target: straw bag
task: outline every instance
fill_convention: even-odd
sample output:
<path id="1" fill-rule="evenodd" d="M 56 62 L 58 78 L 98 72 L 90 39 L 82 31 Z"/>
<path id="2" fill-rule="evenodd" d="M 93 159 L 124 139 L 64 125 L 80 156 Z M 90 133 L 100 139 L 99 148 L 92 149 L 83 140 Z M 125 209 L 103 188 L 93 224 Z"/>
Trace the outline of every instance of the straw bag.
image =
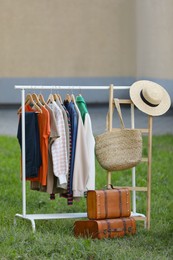
<path id="1" fill-rule="evenodd" d="M 95 147 L 95 151 L 97 159 L 101 166 L 108 171 L 116 171 L 128 169 L 133 167 L 137 165 L 141 161 L 142 155 L 142 135 L 140 130 L 136 129 L 125 129 L 120 107 L 118 99 L 114 99 L 115 105 L 117 109 L 121 124 L 121 128 L 115 129 L 106 132 L 100 135 L 96 136 L 95 140 L 96 142 Z"/>

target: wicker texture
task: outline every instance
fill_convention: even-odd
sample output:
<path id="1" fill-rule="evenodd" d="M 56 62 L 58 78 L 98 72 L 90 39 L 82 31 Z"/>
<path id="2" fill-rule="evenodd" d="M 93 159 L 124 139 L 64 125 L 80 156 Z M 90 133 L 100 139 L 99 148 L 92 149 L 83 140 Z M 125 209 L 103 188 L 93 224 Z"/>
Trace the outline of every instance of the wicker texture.
<path id="1" fill-rule="evenodd" d="M 135 166 L 141 161 L 142 155 L 142 138 L 141 133 L 139 130 L 135 129 L 116 129 L 111 132 L 106 132 L 96 137 L 96 141 L 95 150 L 97 159 L 101 166 L 105 169 L 109 171 L 114 171 L 123 170 L 131 168 Z"/>

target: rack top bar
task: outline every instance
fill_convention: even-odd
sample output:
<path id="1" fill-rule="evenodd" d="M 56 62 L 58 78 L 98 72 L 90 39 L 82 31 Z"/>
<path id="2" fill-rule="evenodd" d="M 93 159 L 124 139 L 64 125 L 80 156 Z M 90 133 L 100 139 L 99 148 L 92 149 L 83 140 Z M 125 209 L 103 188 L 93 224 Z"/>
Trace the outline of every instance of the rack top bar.
<path id="1" fill-rule="evenodd" d="M 39 86 L 38 84 L 38 86 L 20 85 L 15 85 L 15 89 L 40 89 L 45 90 L 49 89 L 51 90 L 56 89 L 61 90 L 65 89 L 72 90 L 79 89 L 80 91 L 80 89 L 84 90 L 82 89 L 95 90 L 99 89 L 102 90 L 108 89 L 111 87 L 109 86 Z M 123 89 L 128 89 L 131 87 L 129 86 L 113 86 L 114 89 L 120 89 L 125 90 Z"/>

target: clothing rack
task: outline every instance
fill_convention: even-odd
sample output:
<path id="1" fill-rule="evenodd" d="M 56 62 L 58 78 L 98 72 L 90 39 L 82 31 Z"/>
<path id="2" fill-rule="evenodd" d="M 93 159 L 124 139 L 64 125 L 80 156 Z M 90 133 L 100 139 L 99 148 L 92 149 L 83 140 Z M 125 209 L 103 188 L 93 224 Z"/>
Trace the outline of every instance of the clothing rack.
<path id="1" fill-rule="evenodd" d="M 35 220 L 63 219 L 70 218 L 87 218 L 87 212 L 77 213 L 69 213 L 47 214 L 27 214 L 26 211 L 26 169 L 25 146 L 25 91 L 28 90 L 67 90 L 107 90 L 111 89 L 122 90 L 128 90 L 131 86 L 112 86 L 114 85 L 108 86 L 26 86 L 28 85 L 20 86 L 16 85 L 15 88 L 17 90 L 21 90 L 22 115 L 22 214 L 15 214 L 14 222 L 16 225 L 16 218 L 20 218 L 31 221 L 33 233 L 36 229 Z M 150 215 L 150 197 L 151 175 L 151 164 L 149 165 L 148 182 L 148 189 L 142 189 L 148 192 L 147 209 L 147 217 L 143 214 L 136 212 L 136 191 L 139 190 L 135 188 L 136 184 L 135 180 L 136 178 L 135 172 L 135 168 L 132 169 L 132 192 L 133 196 L 132 205 L 132 210 L 131 216 L 134 216 L 138 220 L 144 220 L 146 225 L 148 222 L 147 226 L 149 229 Z M 135 119 L 134 116 L 134 103 L 127 102 L 131 105 L 131 127 L 134 128 Z M 111 177 L 110 173 L 108 173 L 107 178 L 108 184 L 110 183 Z M 152 140 L 150 134 L 150 145 L 149 150 L 151 156 L 151 150 Z M 151 121 L 150 123 L 150 129 L 152 126 Z"/>

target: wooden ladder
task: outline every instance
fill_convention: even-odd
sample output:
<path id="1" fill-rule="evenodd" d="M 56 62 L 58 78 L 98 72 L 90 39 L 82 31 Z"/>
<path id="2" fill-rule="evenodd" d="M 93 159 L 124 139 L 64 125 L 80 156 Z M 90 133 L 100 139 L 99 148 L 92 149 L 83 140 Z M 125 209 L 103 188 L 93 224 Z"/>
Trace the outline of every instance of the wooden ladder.
<path id="1" fill-rule="evenodd" d="M 147 163 L 148 164 L 147 171 L 147 186 L 145 187 L 137 187 L 136 185 L 130 186 L 114 186 L 114 188 L 118 188 L 127 187 L 133 193 L 133 200 L 135 198 L 135 202 L 134 200 L 133 201 L 135 205 L 135 212 L 136 210 L 136 191 L 145 192 L 146 192 L 147 196 L 147 200 L 146 215 L 140 214 L 140 213 L 135 214 L 134 215 L 132 211 L 132 216 L 137 220 L 141 220 L 145 222 L 145 225 L 148 230 L 150 229 L 150 222 L 151 202 L 151 175 L 152 155 L 152 128 L 153 121 L 152 116 L 148 116 L 148 128 L 144 128 L 144 129 L 140 128 L 142 134 L 147 134 L 148 136 L 148 155 L 147 157 L 143 157 L 141 162 Z M 114 86 L 110 84 L 109 97 L 109 101 L 108 130 L 112 132 L 113 126 L 113 111 L 115 106 L 114 101 L 114 95 L 113 90 L 114 92 Z M 130 99 L 119 99 L 119 103 L 121 104 L 130 105 L 131 107 L 131 112 L 133 111 L 131 120 L 132 126 L 133 129 L 134 127 L 134 105 Z M 107 185 L 113 183 L 111 182 L 112 172 L 107 172 Z M 135 168 L 133 168 L 132 171 L 132 177 L 133 175 L 133 171 L 135 174 Z"/>

